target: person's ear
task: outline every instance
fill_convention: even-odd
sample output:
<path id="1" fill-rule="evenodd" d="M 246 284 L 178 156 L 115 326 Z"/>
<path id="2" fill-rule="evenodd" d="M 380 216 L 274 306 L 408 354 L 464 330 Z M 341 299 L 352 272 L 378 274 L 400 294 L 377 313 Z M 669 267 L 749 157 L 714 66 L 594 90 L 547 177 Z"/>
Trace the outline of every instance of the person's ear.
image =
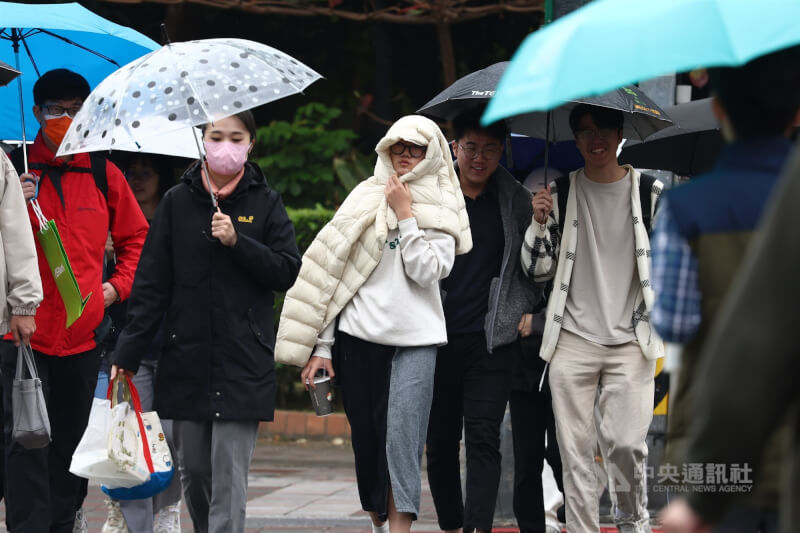
<path id="1" fill-rule="evenodd" d="M 450 144 L 453 154 L 457 159 L 458 153 L 458 142 L 455 140 L 453 140 Z"/>
<path id="2" fill-rule="evenodd" d="M 37 122 L 41 123 L 43 121 L 43 117 L 41 108 L 37 105 L 34 105 L 32 108 L 33 113 L 35 118 L 36 118 Z"/>

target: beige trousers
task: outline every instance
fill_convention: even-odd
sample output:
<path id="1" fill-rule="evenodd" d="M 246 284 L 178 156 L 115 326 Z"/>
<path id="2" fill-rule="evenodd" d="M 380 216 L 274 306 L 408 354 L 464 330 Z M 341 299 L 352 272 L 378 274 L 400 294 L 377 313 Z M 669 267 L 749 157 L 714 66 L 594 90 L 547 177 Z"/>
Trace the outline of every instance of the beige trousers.
<path id="1" fill-rule="evenodd" d="M 655 361 L 645 359 L 636 341 L 612 347 L 597 344 L 562 329 L 550 366 L 549 378 L 557 433 L 563 468 L 568 533 L 599 532 L 599 506 L 597 488 L 602 482 L 595 468 L 595 459 L 598 441 L 602 443 L 610 493 L 616 522 L 634 525 L 635 531 L 649 531 L 649 514 L 647 510 L 646 469 L 647 448 L 645 439 L 653 414 Z M 595 402 L 600 416 L 595 420 Z"/>

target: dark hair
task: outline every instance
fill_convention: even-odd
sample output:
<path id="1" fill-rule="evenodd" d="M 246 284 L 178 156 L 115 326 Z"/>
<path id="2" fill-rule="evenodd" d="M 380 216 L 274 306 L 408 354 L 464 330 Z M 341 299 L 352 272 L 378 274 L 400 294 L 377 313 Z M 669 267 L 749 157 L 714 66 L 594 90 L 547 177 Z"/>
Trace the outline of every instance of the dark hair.
<path id="1" fill-rule="evenodd" d="M 125 174 L 135 164 L 151 168 L 158 176 L 159 181 L 157 195 L 159 201 L 169 189 L 176 184 L 174 168 L 169 156 L 164 156 L 156 154 L 139 153 L 135 153 L 127 159 L 125 166 Z"/>
<path id="2" fill-rule="evenodd" d="M 791 125 L 800 107 L 800 46 L 795 46 L 757 58 L 739 67 L 721 67 L 709 69 L 711 92 L 717 97 L 730 121 L 737 137 L 747 137 L 767 135 L 783 135 Z"/>
<path id="3" fill-rule="evenodd" d="M 468 132 L 482 133 L 499 141 L 504 143 L 507 133 L 507 128 L 505 122 L 501 120 L 485 126 L 481 125 L 480 119 L 485 109 L 485 105 L 462 112 L 453 121 L 453 132 L 455 140 L 459 140 L 465 136 Z"/>
<path id="4" fill-rule="evenodd" d="M 251 141 L 256 141 L 256 124 L 255 119 L 253 114 L 250 110 L 246 110 L 231 116 L 236 117 L 242 121 L 249 133 L 251 137 Z M 208 123 L 201 125 L 201 131 L 203 135 L 210 124 Z"/>
<path id="5" fill-rule="evenodd" d="M 89 84 L 84 77 L 72 71 L 63 68 L 51 70 L 43 74 L 34 84 L 33 90 L 34 104 L 40 107 L 48 100 L 61 100 L 79 98 L 84 101 L 91 91 Z"/>
<path id="6" fill-rule="evenodd" d="M 597 128 L 607 128 L 621 131 L 624 123 L 624 116 L 622 111 L 605 107 L 582 103 L 576 106 L 570 111 L 569 122 L 573 134 L 577 133 L 580 122 L 584 116 L 589 115 Z"/>

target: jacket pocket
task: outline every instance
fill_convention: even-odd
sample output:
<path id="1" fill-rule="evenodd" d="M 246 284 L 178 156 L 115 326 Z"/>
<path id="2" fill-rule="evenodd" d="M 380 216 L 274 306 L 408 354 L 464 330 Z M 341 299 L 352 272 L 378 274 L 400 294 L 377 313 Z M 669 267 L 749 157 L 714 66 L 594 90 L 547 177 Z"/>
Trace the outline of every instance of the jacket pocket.
<path id="1" fill-rule="evenodd" d="M 265 332 L 256 319 L 255 314 L 252 308 L 249 308 L 247 313 L 249 326 L 258 343 L 262 345 L 273 356 L 273 347 L 269 338 L 265 334 Z"/>

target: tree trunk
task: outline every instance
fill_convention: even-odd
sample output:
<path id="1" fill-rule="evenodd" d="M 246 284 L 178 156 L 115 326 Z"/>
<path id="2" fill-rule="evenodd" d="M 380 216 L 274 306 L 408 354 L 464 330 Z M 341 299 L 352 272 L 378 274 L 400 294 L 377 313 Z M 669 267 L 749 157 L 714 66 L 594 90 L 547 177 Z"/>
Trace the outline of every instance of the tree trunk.
<path id="1" fill-rule="evenodd" d="M 452 37 L 450 29 L 450 23 L 441 19 L 436 24 L 437 33 L 444 79 L 444 87 L 448 87 L 456 81 L 456 73 L 454 51 Z"/>

